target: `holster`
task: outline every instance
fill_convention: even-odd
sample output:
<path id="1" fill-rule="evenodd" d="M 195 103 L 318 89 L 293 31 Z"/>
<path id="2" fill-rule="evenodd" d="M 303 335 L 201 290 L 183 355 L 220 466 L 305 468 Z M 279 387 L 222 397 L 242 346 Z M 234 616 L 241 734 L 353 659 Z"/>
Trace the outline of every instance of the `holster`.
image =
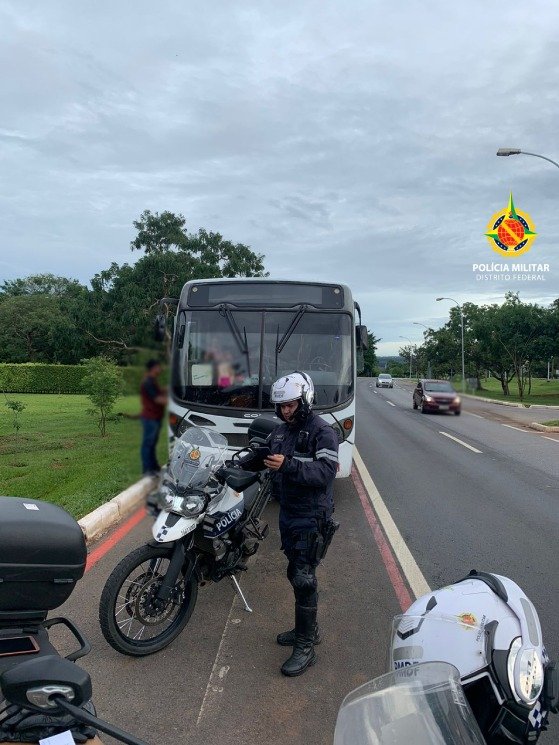
<path id="1" fill-rule="evenodd" d="M 340 528 L 340 523 L 330 517 L 328 520 L 321 520 L 319 523 L 319 532 L 312 534 L 312 541 L 310 549 L 310 555 L 312 563 L 316 566 L 325 558 L 329 546 L 335 533 Z"/>

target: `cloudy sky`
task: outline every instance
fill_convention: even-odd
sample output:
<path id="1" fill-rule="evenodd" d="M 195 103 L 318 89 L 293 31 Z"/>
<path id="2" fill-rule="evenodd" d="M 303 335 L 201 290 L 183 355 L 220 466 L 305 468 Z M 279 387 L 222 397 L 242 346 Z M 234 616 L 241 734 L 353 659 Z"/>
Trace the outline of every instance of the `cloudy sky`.
<path id="1" fill-rule="evenodd" d="M 0 282 L 45 271 L 84 282 L 113 263 L 134 262 L 140 256 L 128 247 L 135 233 L 132 223 L 145 210 L 182 212 L 191 232 L 203 226 L 263 254 L 270 276 L 342 281 L 351 286 L 370 329 L 380 338 L 379 353 L 394 354 L 402 344 L 423 339 L 421 323 L 437 328 L 447 320 L 451 301 L 435 302 L 437 296 L 450 296 L 458 302 L 502 302 L 506 290 L 519 290 L 521 298 L 546 305 L 559 295 L 559 170 L 549 162 L 525 155 L 497 159 L 498 147 L 515 147 L 559 161 L 559 4 L 546 1 L 354 0 L 215 0 L 211 2 L 35 0 L 0 0 Z M 491 249 L 484 235 L 490 216 L 507 203 L 511 189 L 518 208 L 530 214 L 539 237 L 520 260 L 550 264 L 544 280 L 478 280 L 471 264 L 507 261 Z"/>

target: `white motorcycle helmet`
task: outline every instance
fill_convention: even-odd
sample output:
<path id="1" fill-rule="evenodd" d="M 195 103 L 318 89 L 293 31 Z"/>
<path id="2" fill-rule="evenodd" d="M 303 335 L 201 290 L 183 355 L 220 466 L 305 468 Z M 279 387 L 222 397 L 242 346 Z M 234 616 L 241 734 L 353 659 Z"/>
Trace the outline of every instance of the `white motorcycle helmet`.
<path id="1" fill-rule="evenodd" d="M 283 422 L 285 420 L 281 412 L 280 404 L 289 403 L 300 400 L 301 403 L 295 414 L 296 421 L 300 423 L 306 420 L 312 408 L 314 401 L 314 386 L 311 378 L 304 372 L 295 371 L 280 378 L 271 386 L 271 401 L 275 406 L 275 413 Z"/>
<path id="2" fill-rule="evenodd" d="M 398 669 L 422 662 L 445 661 L 458 668 L 463 689 L 487 743 L 529 743 L 537 740 L 541 731 L 546 728 L 548 711 L 557 711 L 559 677 L 544 648 L 539 618 L 533 605 L 516 583 L 506 577 L 472 570 L 469 576 L 451 585 L 429 593 L 416 600 L 405 613 L 394 618 L 390 658 L 391 669 Z"/>

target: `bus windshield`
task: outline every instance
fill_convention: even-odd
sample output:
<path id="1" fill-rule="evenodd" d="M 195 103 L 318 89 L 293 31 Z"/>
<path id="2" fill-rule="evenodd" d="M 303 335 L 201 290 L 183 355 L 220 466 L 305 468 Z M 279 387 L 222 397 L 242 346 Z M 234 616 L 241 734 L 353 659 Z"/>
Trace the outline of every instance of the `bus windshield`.
<path id="1" fill-rule="evenodd" d="M 352 340 L 353 322 L 350 314 L 343 312 L 321 312 L 313 309 L 265 310 L 243 310 L 223 308 L 208 310 L 181 310 L 177 317 L 173 361 L 173 391 L 175 398 L 185 403 L 249 409 L 273 409 L 270 399 L 270 385 L 281 375 L 297 370 L 308 373 L 314 382 L 317 408 L 335 407 L 348 400 L 353 394 Z"/>

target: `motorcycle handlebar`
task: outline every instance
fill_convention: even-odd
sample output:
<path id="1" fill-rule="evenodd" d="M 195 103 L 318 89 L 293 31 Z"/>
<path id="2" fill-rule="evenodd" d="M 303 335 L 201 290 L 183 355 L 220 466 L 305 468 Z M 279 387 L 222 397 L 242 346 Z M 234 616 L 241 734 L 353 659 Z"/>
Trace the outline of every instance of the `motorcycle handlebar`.
<path id="1" fill-rule="evenodd" d="M 80 708 L 70 703 L 62 696 L 57 696 L 53 698 L 59 706 L 70 714 L 77 720 L 89 725 L 93 726 L 105 733 L 119 740 L 127 745 L 149 745 L 145 741 L 141 740 L 117 727 L 106 722 Z"/>

